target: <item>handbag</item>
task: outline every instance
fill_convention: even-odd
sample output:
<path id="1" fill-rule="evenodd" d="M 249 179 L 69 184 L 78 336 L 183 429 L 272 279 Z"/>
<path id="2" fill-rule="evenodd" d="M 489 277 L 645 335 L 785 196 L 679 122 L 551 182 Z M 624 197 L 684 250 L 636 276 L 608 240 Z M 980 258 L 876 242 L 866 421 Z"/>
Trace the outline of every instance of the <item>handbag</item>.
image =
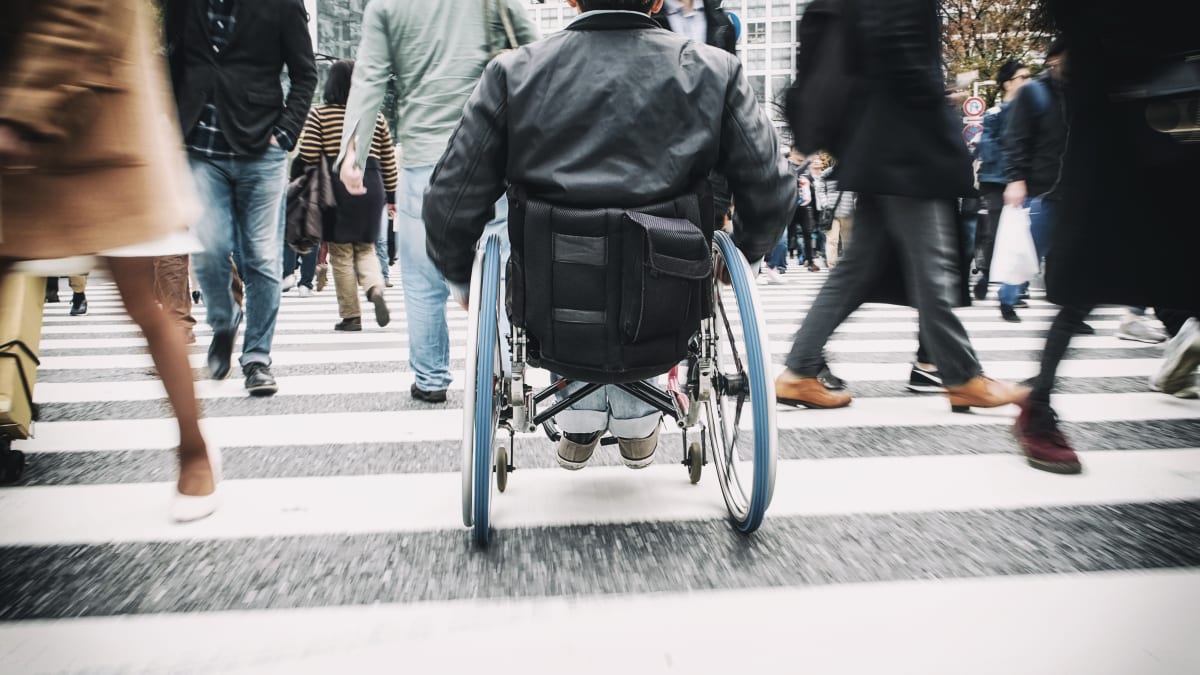
<path id="1" fill-rule="evenodd" d="M 833 220 L 835 219 L 837 210 L 840 205 L 844 192 L 839 192 L 838 196 L 832 208 L 821 209 L 818 222 L 819 226 L 822 231 L 830 231 L 832 228 Z"/>
<path id="2" fill-rule="evenodd" d="M 1022 284 L 1036 275 L 1040 267 L 1039 261 L 1031 231 L 1031 222 L 1028 209 L 1005 206 L 1000 215 L 989 274 L 992 281 L 1008 284 Z"/>
<path id="3" fill-rule="evenodd" d="M 506 0 L 496 0 L 499 4 L 498 11 L 505 35 L 506 45 L 495 49 L 492 34 L 492 26 L 491 17 L 493 13 L 492 6 L 492 0 L 483 0 L 484 23 L 486 47 L 489 61 L 503 53 L 515 49 L 519 46 L 513 26 L 509 8 Z"/>
<path id="4" fill-rule="evenodd" d="M 285 239 L 288 245 L 299 254 L 304 255 L 320 244 L 323 238 L 324 220 L 326 212 L 336 206 L 336 199 L 333 188 L 328 159 L 322 152 L 317 162 L 306 167 L 303 173 L 289 183 L 287 190 L 286 223 Z"/>

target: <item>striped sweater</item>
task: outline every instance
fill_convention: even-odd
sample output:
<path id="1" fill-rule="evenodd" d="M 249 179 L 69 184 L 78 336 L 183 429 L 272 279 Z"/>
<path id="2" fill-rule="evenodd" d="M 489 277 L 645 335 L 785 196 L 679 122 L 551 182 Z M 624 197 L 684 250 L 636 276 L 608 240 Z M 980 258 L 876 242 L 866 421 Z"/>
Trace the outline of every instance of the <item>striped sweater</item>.
<path id="1" fill-rule="evenodd" d="M 312 108 L 306 122 L 299 141 L 299 160 L 309 164 L 315 164 L 323 153 L 330 159 L 338 156 L 342 139 L 345 114 L 345 107 L 337 104 L 326 104 Z M 398 182 L 398 167 L 389 129 L 385 119 L 380 113 L 376 118 L 376 123 L 369 156 L 379 161 L 388 202 L 393 204 Z"/>

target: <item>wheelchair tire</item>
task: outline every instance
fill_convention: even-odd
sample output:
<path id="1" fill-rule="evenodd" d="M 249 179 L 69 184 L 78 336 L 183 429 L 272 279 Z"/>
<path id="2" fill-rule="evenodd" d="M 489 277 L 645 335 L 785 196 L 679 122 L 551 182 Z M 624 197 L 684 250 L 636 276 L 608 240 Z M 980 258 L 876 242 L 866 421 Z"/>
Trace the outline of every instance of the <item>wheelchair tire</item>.
<path id="1" fill-rule="evenodd" d="M 493 468 L 493 457 L 501 403 L 499 381 L 502 377 L 502 362 L 499 356 L 498 313 L 500 274 L 500 246 L 498 238 L 491 236 L 478 250 L 473 267 L 470 286 L 466 362 L 464 385 L 462 487 L 463 518 L 464 526 L 473 527 L 473 541 L 484 546 L 488 539 Z"/>
<path id="2" fill-rule="evenodd" d="M 508 452 L 505 447 L 499 447 L 496 453 L 496 463 L 495 467 L 497 488 L 502 494 L 506 489 L 508 476 L 508 465 L 509 461 Z"/>
<path id="3" fill-rule="evenodd" d="M 741 353 L 734 351 L 735 372 L 730 372 L 728 363 L 718 365 L 723 382 L 715 393 L 716 400 L 708 402 L 708 423 L 705 428 L 707 445 L 733 525 L 741 533 L 751 533 L 761 525 L 772 497 L 775 479 L 777 434 L 774 390 L 771 376 L 771 358 L 765 319 L 757 298 L 757 288 L 748 263 L 726 232 L 716 232 L 714 236 L 715 254 L 729 271 L 738 322 L 742 331 Z M 743 470 L 738 467 L 740 414 L 748 396 L 752 421 L 752 469 L 749 476 L 742 475 Z M 732 313 L 721 303 L 715 303 L 717 331 L 735 347 L 736 336 L 731 335 Z M 728 412 L 725 408 L 726 386 L 731 393 L 735 388 L 739 391 L 735 419 L 727 421 Z M 718 281 L 714 292 L 721 295 L 722 289 Z M 723 406 L 719 413 L 714 406 Z"/>
<path id="4" fill-rule="evenodd" d="M 698 484 L 702 478 L 703 460 L 703 451 L 699 443 L 694 442 L 690 444 L 687 454 L 687 459 L 686 463 L 689 471 L 689 479 L 692 484 Z"/>

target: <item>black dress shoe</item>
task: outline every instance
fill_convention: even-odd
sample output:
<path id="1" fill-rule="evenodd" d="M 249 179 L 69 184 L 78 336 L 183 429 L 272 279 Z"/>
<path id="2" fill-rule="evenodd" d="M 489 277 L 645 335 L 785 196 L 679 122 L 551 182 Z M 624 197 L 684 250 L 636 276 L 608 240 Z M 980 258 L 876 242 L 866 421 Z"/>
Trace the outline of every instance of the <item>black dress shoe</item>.
<path id="1" fill-rule="evenodd" d="M 1085 322 L 1081 322 L 1075 329 L 1075 334 L 1080 335 L 1095 335 L 1096 333 L 1095 329 L 1091 326 Z"/>
<path id="2" fill-rule="evenodd" d="M 421 389 L 414 383 L 410 389 L 410 393 L 413 399 L 424 402 L 431 403 L 445 403 L 447 398 L 445 390 L 440 390 L 426 391 Z"/>
<path id="3" fill-rule="evenodd" d="M 974 288 L 974 298 L 977 300 L 983 300 L 987 297 L 989 285 L 988 277 L 984 274 L 977 282 Z"/>
<path id="4" fill-rule="evenodd" d="M 194 305 L 200 305 L 202 297 L 201 291 L 197 290 L 193 290 L 191 293 L 191 297 Z"/>
<path id="5" fill-rule="evenodd" d="M 1015 323 L 1023 321 L 1015 311 L 1014 306 L 1001 304 L 1000 306 L 1001 316 L 1005 321 Z"/>
<path id="6" fill-rule="evenodd" d="M 72 297 L 71 306 L 69 313 L 73 316 L 86 315 L 88 311 L 88 302 L 85 293 L 79 292 L 75 292 Z"/>
<path id="7" fill-rule="evenodd" d="M 352 332 L 357 332 L 362 331 L 361 317 L 350 317 L 343 319 L 333 327 L 335 331 Z"/>
<path id="8" fill-rule="evenodd" d="M 261 397 L 274 395 L 278 389 L 277 383 L 266 364 L 258 363 L 251 363 L 243 367 L 243 372 L 245 376 L 245 388 L 252 396 Z"/>
<path id="9" fill-rule="evenodd" d="M 215 332 L 208 350 L 207 361 L 211 380 L 224 380 L 229 376 L 231 369 L 231 358 L 235 340 L 242 318 L 240 313 L 232 328 L 228 331 Z"/>
<path id="10" fill-rule="evenodd" d="M 840 391 L 846 389 L 846 382 L 832 373 L 826 364 L 816 378 L 828 389 L 832 391 Z"/>

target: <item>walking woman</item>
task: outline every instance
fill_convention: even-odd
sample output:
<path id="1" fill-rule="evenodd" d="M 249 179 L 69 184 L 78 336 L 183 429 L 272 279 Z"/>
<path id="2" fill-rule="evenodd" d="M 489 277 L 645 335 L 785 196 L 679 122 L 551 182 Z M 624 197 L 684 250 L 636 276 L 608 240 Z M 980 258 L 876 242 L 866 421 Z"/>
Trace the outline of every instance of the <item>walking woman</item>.
<path id="1" fill-rule="evenodd" d="M 34 260 L 76 258 L 70 271 L 83 271 L 94 256 L 105 259 L 128 313 L 142 331 L 178 422 L 180 470 L 170 513 L 177 522 L 202 518 L 216 510 L 220 463 L 219 452 L 203 438 L 183 331 L 156 303 L 154 256 L 187 253 L 199 244 L 186 231 L 200 210 L 182 152 L 182 141 L 161 60 L 155 57 L 149 16 L 150 4 L 140 0 L 85 2 L 81 0 L 10 0 L 0 4 L 0 275 L 30 271 Z"/>
<path id="2" fill-rule="evenodd" d="M 398 170 L 388 125 L 382 115 L 378 115 L 364 178 L 367 194 L 356 196 L 349 194 L 340 180 L 332 179 L 337 205 L 333 213 L 325 219 L 324 237 L 328 245 L 341 321 L 333 326 L 336 331 L 362 331 L 361 308 L 357 295 L 358 286 L 365 289 L 365 298 L 373 304 L 377 324 L 382 327 L 389 323 L 390 315 L 384 297 L 384 280 L 376 250 L 385 204 L 390 216 L 394 214 L 394 197 L 398 179 Z M 353 61 L 339 61 L 330 66 L 324 91 L 324 104 L 311 110 L 299 142 L 300 153 L 292 169 L 292 177 L 300 175 L 306 166 L 322 161 L 332 164 L 339 151 L 353 69 Z"/>

